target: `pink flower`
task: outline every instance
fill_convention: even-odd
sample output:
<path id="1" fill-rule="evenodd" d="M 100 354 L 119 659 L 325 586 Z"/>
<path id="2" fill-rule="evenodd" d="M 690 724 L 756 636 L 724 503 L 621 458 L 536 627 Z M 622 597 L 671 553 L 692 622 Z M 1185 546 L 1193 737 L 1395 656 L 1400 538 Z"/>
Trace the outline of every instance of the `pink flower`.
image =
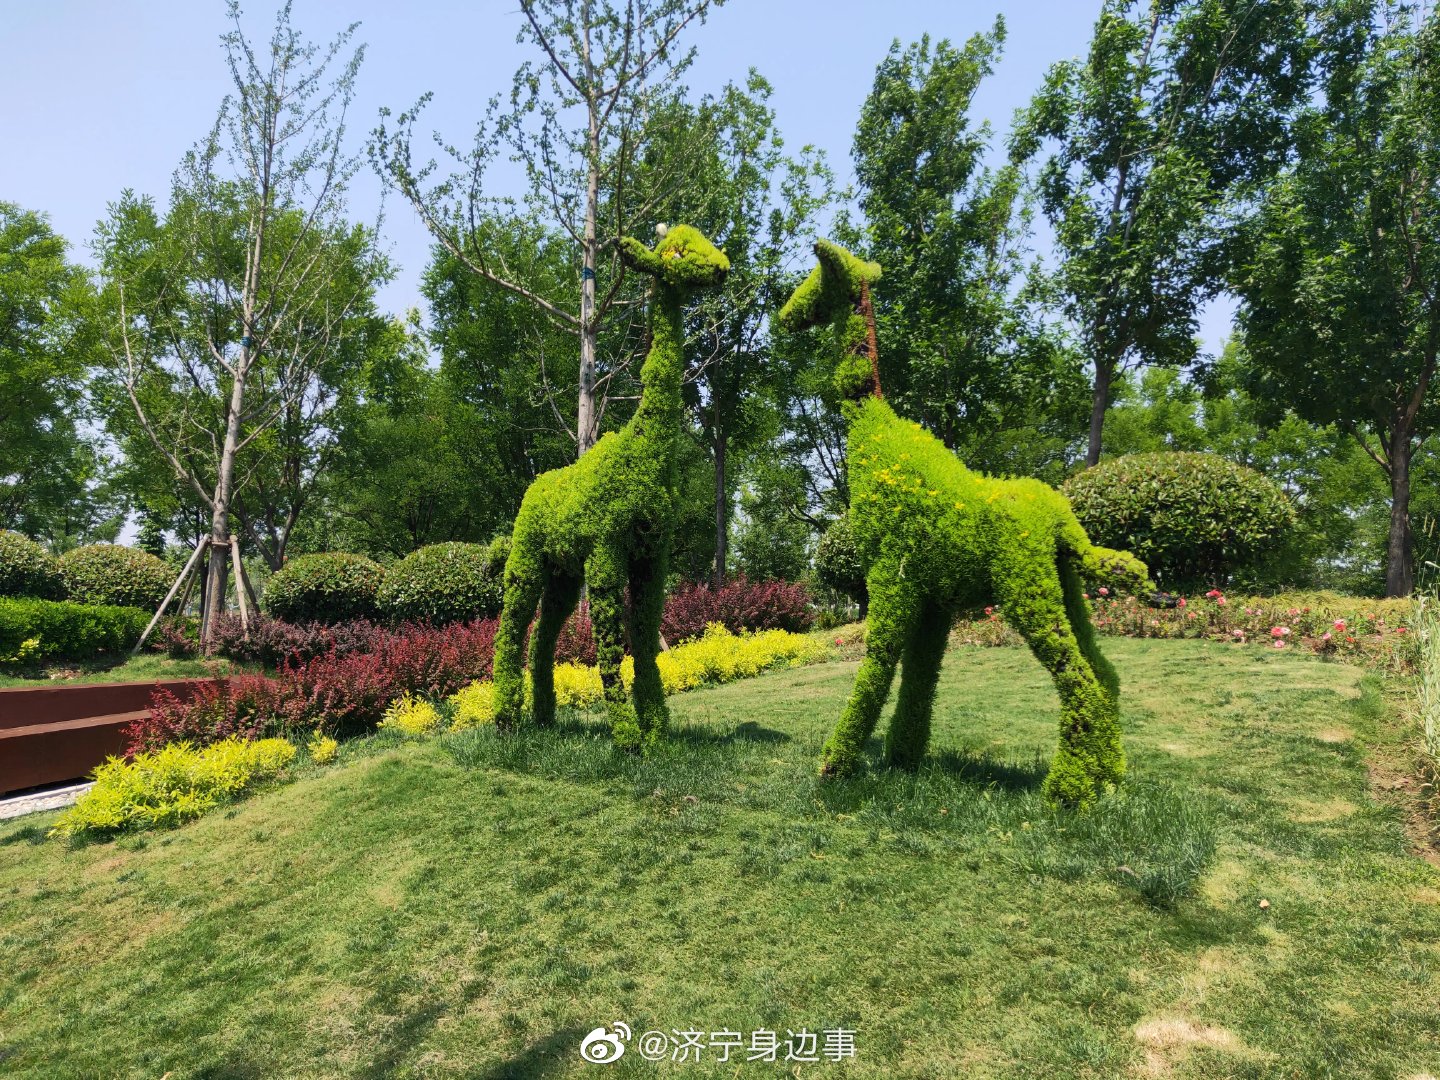
<path id="1" fill-rule="evenodd" d="M 1220 606 L 1225 606 L 1227 602 L 1223 596 L 1220 596 L 1215 599 L 1216 604 Z"/>
<path id="2" fill-rule="evenodd" d="M 1345 619 L 1340 618 L 1333 621 L 1333 625 L 1335 630 L 1343 632 L 1347 629 L 1347 623 Z"/>
<path id="3" fill-rule="evenodd" d="M 1082 592 L 1082 597 L 1087 600 L 1091 599 L 1088 592 L 1084 592 L 1083 594 Z"/>
<path id="4" fill-rule="evenodd" d="M 984 614 L 988 616 L 993 615 L 994 607 L 987 606 L 984 610 Z"/>
<path id="5" fill-rule="evenodd" d="M 1290 630 L 1288 627 L 1280 626 L 1273 626 L 1270 632 L 1272 637 L 1278 639 L 1290 635 Z"/>
<path id="6" fill-rule="evenodd" d="M 1212 589 L 1206 592 L 1205 596 L 1210 599 L 1219 599 L 1223 595 L 1221 591 L 1217 589 Z"/>
<path id="7" fill-rule="evenodd" d="M 1195 612 L 1187 612 L 1186 615 L 1187 619 L 1192 620 L 1196 618 Z"/>
<path id="8" fill-rule="evenodd" d="M 1332 637 L 1331 633 L 1328 631 L 1321 636 L 1321 641 L 1329 641 Z"/>
<path id="9" fill-rule="evenodd" d="M 1098 594 L 1101 596 L 1109 596 L 1109 591 L 1107 587 L 1102 586 L 1097 589 Z"/>
<path id="10" fill-rule="evenodd" d="M 1276 639 L 1273 643 L 1273 647 L 1278 649 L 1282 649 L 1286 647 L 1286 645 L 1283 639 Z"/>
<path id="11" fill-rule="evenodd" d="M 1182 608 L 1186 607 L 1187 603 L 1186 599 L 1182 597 L 1177 600 L 1177 607 Z"/>
<path id="12" fill-rule="evenodd" d="M 1232 636 L 1238 640 L 1243 641 L 1246 632 L 1242 629 L 1234 629 L 1232 632 Z"/>

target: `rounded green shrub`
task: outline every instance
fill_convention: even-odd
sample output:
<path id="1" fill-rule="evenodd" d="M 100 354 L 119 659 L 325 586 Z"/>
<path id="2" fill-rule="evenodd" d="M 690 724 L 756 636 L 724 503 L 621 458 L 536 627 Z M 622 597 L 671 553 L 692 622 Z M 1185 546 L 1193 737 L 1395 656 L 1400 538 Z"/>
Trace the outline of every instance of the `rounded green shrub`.
<path id="1" fill-rule="evenodd" d="M 385 576 L 384 568 L 372 560 L 360 555 L 344 553 L 319 553 L 299 556 L 291 560 L 267 581 L 261 603 L 267 615 L 289 622 L 317 622 L 331 624 L 362 618 L 375 618 L 379 613 L 377 596 Z"/>
<path id="2" fill-rule="evenodd" d="M 1237 571 L 1254 565 L 1283 540 L 1296 521 L 1294 509 L 1282 490 L 1262 474 L 1216 455 L 1203 453 L 1164 452 L 1123 456 L 1106 461 L 1069 479 L 1063 489 L 1087 534 L 1098 544 L 1126 549 L 1144 561 L 1161 587 L 1175 592 L 1226 584 Z"/>
<path id="3" fill-rule="evenodd" d="M 856 601 L 861 607 L 863 616 L 867 601 L 866 577 L 867 569 L 847 512 L 838 517 L 823 533 L 817 545 L 814 557 L 815 581 L 822 586 Z"/>
<path id="4" fill-rule="evenodd" d="M 389 620 L 425 622 L 435 624 L 467 621 L 497 616 L 502 608 L 504 560 L 508 552 L 508 537 L 488 545 L 454 542 L 429 545 L 411 553 L 390 568 L 379 591 L 378 600 L 381 613 Z"/>
<path id="5" fill-rule="evenodd" d="M 95 544 L 77 548 L 61 556 L 56 563 L 69 600 L 85 604 L 126 606 L 153 611 L 159 606 L 176 577 L 176 571 L 154 555 L 121 545 Z"/>
<path id="6" fill-rule="evenodd" d="M 64 588 L 55 559 L 45 548 L 20 534 L 6 530 L 0 530 L 0 596 L 19 596 L 58 599 L 64 595 Z"/>

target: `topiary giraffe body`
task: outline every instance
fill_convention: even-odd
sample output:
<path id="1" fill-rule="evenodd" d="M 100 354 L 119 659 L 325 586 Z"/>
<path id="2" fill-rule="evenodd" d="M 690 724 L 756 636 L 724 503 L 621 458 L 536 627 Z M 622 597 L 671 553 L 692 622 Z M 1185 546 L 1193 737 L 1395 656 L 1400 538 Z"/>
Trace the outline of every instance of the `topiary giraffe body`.
<path id="1" fill-rule="evenodd" d="M 832 775 L 853 772 L 883 708 L 898 664 L 902 666 L 901 686 L 886 740 L 886 757 L 896 765 L 914 767 L 926 753 L 937 680 L 950 626 L 958 609 L 995 601 L 1054 679 L 1062 705 L 1060 743 L 1044 787 L 1055 800 L 1081 805 L 1120 781 L 1125 769 L 1118 717 L 1118 677 L 1097 648 L 1082 590 L 1081 575 L 1142 589 L 1149 583 L 1145 567 L 1130 555 L 1092 546 L 1063 495 L 1036 479 L 995 480 L 969 470 L 937 439 L 918 424 L 901 419 L 880 396 L 868 290 L 881 270 L 825 242 L 816 245 L 821 264 L 778 316 L 781 324 L 796 327 L 828 322 L 836 328 L 840 353 L 835 375 L 849 426 L 847 468 L 851 495 L 850 520 L 868 575 L 869 610 L 866 653 L 850 700 L 824 750 L 822 773 Z"/>
<path id="2" fill-rule="evenodd" d="M 509 730 L 520 723 L 524 699 L 522 649 L 526 630 L 538 606 L 541 613 L 531 636 L 532 718 L 537 725 L 550 725 L 554 716 L 553 660 L 556 641 L 584 586 L 588 584 L 591 618 L 607 709 L 617 746 L 642 751 L 663 737 L 669 718 L 656 660 L 677 497 L 677 453 L 683 429 L 683 301 L 693 291 L 717 284 L 728 270 L 728 260 L 693 228 L 677 225 L 652 250 L 630 238 L 620 240 L 626 265 L 655 277 L 651 325 L 652 343 L 641 371 L 642 398 L 635 414 L 622 430 L 604 435 L 577 463 L 538 476 L 527 492 L 517 517 L 505 575 L 505 601 L 496 640 L 494 674 L 498 726 Z M 630 703 L 619 675 L 626 640 L 626 589 L 630 594 L 629 635 L 635 668 Z"/>

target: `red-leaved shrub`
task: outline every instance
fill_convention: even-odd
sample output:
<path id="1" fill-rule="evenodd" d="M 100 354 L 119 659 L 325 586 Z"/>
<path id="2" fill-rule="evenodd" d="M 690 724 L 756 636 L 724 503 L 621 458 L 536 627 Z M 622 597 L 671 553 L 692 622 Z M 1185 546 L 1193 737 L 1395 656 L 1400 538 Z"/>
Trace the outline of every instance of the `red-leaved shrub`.
<path id="1" fill-rule="evenodd" d="M 159 687 L 152 697 L 149 719 L 132 723 L 127 730 L 129 754 L 156 750 L 171 742 L 184 740 L 198 746 L 233 736 L 251 740 L 275 733 L 274 712 L 277 688 L 274 681 L 262 676 L 240 675 L 201 683 L 190 697 L 183 700 L 168 690 Z"/>
<path id="2" fill-rule="evenodd" d="M 202 687 L 191 699 L 183 702 L 162 690 L 156 693 L 149 718 L 132 724 L 128 730 L 128 753 L 154 749 L 181 738 L 201 746 L 231 735 L 252 738 L 320 730 L 325 734 L 348 736 L 375 729 L 390 702 L 407 692 L 434 697 L 448 696 L 472 681 L 490 676 L 496 622 L 488 620 L 438 627 L 407 624 L 393 630 L 370 626 L 349 636 L 341 634 L 326 653 L 308 659 L 290 658 L 273 677 L 242 675 Z"/>
<path id="3" fill-rule="evenodd" d="M 557 664 L 567 662 L 589 666 L 597 664 L 597 653 L 593 635 L 593 630 L 588 610 L 588 603 L 582 602 L 564 625 L 557 641 L 555 660 Z"/>
<path id="4" fill-rule="evenodd" d="M 347 653 L 376 651 L 391 631 L 364 618 L 333 625 L 315 622 L 291 623 L 262 615 L 250 617 L 248 632 L 237 615 L 225 614 L 216 618 L 211 647 L 214 654 L 241 662 L 256 663 L 273 668 L 290 662 L 310 660 L 331 652 Z"/>
<path id="5" fill-rule="evenodd" d="M 221 655 L 278 669 L 274 676 L 240 675 L 202 688 L 186 702 L 160 690 L 153 701 L 151 717 L 128 728 L 129 753 L 152 750 L 181 738 L 201 746 L 232 735 L 247 738 L 304 734 L 314 730 L 342 738 L 374 730 L 390 703 L 406 693 L 435 698 L 448 696 L 476 679 L 490 678 L 496 620 L 438 626 L 410 623 L 391 629 L 363 620 L 331 626 L 289 623 L 261 616 L 251 621 L 248 637 L 235 616 L 222 616 L 215 625 L 216 651 Z M 750 582 L 741 578 L 715 591 L 704 585 L 683 585 L 667 601 L 661 629 L 670 645 L 703 635 L 707 623 L 720 622 L 732 631 L 775 629 L 805 631 L 815 622 L 809 594 L 803 585 L 774 582 Z M 557 644 L 556 661 L 593 665 L 597 655 L 587 608 L 582 604 L 563 629 Z"/>
<path id="6" fill-rule="evenodd" d="M 776 629 L 797 632 L 809 630 L 814 623 L 815 613 L 808 590 L 803 584 L 778 581 L 751 582 L 742 576 L 715 590 L 703 584 L 683 584 L 668 597 L 662 620 L 662 631 L 669 645 L 702 636 L 708 623 L 719 622 L 733 632 Z"/>

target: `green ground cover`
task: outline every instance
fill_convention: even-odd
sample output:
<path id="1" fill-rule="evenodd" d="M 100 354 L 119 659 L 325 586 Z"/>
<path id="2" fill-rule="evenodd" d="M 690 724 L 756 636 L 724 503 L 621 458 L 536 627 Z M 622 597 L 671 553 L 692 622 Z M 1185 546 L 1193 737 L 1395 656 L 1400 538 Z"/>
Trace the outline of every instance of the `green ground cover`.
<path id="1" fill-rule="evenodd" d="M 1027 652 L 1012 648 L 955 650 L 943 674 L 930 762 L 914 776 L 877 770 L 824 786 L 813 779 L 817 755 L 855 675 L 853 661 L 809 666 L 671 698 L 676 725 L 671 743 L 643 762 L 613 753 L 602 718 L 569 716 L 558 732 L 502 740 L 486 729 L 412 741 L 384 735 L 347 744 L 339 761 L 181 828 L 77 847 L 44 837 L 54 813 L 0 825 L 0 1074 L 28 1077 L 740 1076 L 795 1075 L 795 1064 L 649 1063 L 634 1052 L 604 1068 L 580 1060 L 579 1041 L 596 1025 L 712 1030 L 855 1029 L 855 1060 L 799 1066 L 799 1075 L 847 1077 L 1411 1077 L 1440 1069 L 1440 871 L 1409 850 L 1400 809 L 1375 799 L 1367 769 L 1396 736 L 1380 682 L 1360 669 L 1299 654 L 1188 641 L 1110 639 L 1104 644 L 1125 679 L 1124 717 L 1130 772 L 1125 792 L 1083 817 L 1052 812 L 1038 792 L 1054 744 L 1055 694 Z"/>
<path id="2" fill-rule="evenodd" d="M 0 688 L 52 685 L 58 682 L 134 682 L 167 679 L 199 678 L 262 669 L 257 665 L 245 665 L 221 658 L 173 659 L 153 653 L 143 653 L 137 656 L 109 657 L 87 661 L 49 662 L 41 667 L 17 672 L 0 672 Z"/>

